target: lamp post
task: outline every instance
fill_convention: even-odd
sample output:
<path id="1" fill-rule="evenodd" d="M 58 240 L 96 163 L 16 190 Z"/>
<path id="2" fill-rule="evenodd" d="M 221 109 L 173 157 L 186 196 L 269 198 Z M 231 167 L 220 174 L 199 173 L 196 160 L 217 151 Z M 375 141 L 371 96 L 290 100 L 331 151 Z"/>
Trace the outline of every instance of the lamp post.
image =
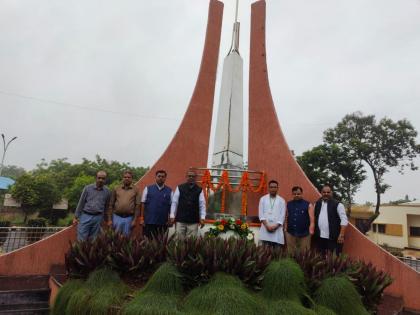
<path id="1" fill-rule="evenodd" d="M 0 168 L 0 176 L 1 176 L 4 165 L 4 163 L 6 152 L 11 142 L 17 139 L 17 137 L 16 136 L 11 139 L 6 143 L 5 137 L 4 134 L 1 134 L 3 142 L 3 153 Z"/>

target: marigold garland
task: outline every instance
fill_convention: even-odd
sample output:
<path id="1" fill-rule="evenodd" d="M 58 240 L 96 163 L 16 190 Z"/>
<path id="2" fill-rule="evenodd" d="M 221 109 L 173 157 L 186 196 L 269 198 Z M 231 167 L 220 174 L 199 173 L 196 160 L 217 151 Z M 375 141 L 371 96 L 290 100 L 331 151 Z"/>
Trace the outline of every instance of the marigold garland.
<path id="1" fill-rule="evenodd" d="M 212 176 L 208 168 L 204 173 L 202 177 L 201 185 L 205 195 L 206 203 L 208 202 L 209 190 L 216 192 L 222 189 L 221 200 L 221 207 L 220 212 L 223 213 L 225 212 L 225 207 L 226 191 L 235 193 L 242 191 L 241 208 L 241 214 L 246 216 L 247 200 L 247 193 L 250 192 L 254 193 L 265 192 L 267 188 L 267 184 L 266 179 L 265 172 L 262 172 L 258 186 L 253 187 L 249 178 L 249 174 L 247 171 L 243 172 L 239 185 L 235 188 L 233 188 L 230 182 L 229 177 L 229 173 L 227 170 L 223 170 L 220 176 L 219 182 L 215 186 L 211 181 Z"/>

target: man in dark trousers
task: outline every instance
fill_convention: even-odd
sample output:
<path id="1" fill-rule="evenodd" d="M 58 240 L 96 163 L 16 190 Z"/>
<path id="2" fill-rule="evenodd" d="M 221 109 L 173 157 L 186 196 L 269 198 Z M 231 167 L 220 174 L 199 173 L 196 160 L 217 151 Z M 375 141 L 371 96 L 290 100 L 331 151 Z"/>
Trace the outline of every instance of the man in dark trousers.
<path id="1" fill-rule="evenodd" d="M 150 238 L 151 237 L 163 233 L 167 233 L 169 217 L 172 199 L 172 189 L 165 185 L 167 174 L 165 170 L 158 170 L 155 174 L 155 183 L 145 187 L 142 196 L 142 213 L 144 217 L 144 235 Z"/>
<path id="2" fill-rule="evenodd" d="M 187 182 L 178 186 L 175 191 L 172 201 L 170 217 L 171 223 L 172 225 L 176 221 L 175 229 L 178 237 L 183 238 L 189 236 L 197 236 L 198 232 L 198 224 L 201 228 L 204 227 L 204 222 L 206 215 L 206 204 L 204 194 L 201 187 L 196 184 L 196 179 L 197 175 L 195 171 L 189 170 L 187 173 Z"/>
<path id="3" fill-rule="evenodd" d="M 318 249 L 322 254 L 326 254 L 328 252 L 335 252 L 338 256 L 341 252 L 344 241 L 345 232 L 348 222 L 347 216 L 345 210 L 344 205 L 333 198 L 331 185 L 323 185 L 321 192 L 322 197 L 315 203 L 315 237 Z"/>

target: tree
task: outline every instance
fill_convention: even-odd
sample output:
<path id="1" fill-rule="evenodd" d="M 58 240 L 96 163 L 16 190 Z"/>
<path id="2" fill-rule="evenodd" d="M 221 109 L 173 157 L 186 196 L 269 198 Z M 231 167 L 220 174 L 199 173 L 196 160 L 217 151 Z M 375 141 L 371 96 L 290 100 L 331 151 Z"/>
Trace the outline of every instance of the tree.
<path id="1" fill-rule="evenodd" d="M 57 202 L 61 199 L 61 195 L 55 184 L 54 180 L 51 176 L 43 174 L 39 175 L 34 175 L 29 173 L 19 177 L 11 189 L 12 197 L 21 203 L 22 209 L 25 215 L 24 221 L 26 224 L 28 215 L 37 211 L 38 210 L 42 210 L 51 209 L 53 204 Z"/>
<path id="2" fill-rule="evenodd" d="M 2 176 L 11 178 L 15 180 L 22 175 L 25 174 L 25 170 L 24 168 L 13 165 L 7 165 L 9 166 L 4 166 L 2 172 Z"/>
<path id="3" fill-rule="evenodd" d="M 327 144 L 340 146 L 348 154 L 366 163 L 372 172 L 375 184 L 376 200 L 375 213 L 368 221 L 363 232 L 368 231 L 372 223 L 379 214 L 381 200 L 381 196 L 390 186 L 384 182 L 384 175 L 392 168 L 396 167 L 402 174 L 405 167 L 416 171 L 414 160 L 420 152 L 420 145 L 416 143 L 417 132 L 408 120 L 404 119 L 395 122 L 388 118 L 382 118 L 378 123 L 374 115 L 370 115 L 364 116 L 360 111 L 346 116 L 333 128 L 329 129 L 324 132 L 324 140 Z"/>
<path id="4" fill-rule="evenodd" d="M 361 162 L 353 156 L 349 155 L 339 146 L 334 144 L 332 145 L 323 144 L 313 148 L 297 157 L 298 162 L 315 187 L 319 189 L 325 184 L 328 183 L 334 187 L 334 192 L 338 199 L 342 199 L 347 209 L 348 214 L 350 214 L 353 201 L 353 197 L 359 188 L 361 184 L 366 178 L 365 171 Z"/>
<path id="5" fill-rule="evenodd" d="M 74 211 L 76 209 L 79 199 L 84 187 L 89 184 L 93 183 L 95 181 L 95 177 L 93 176 L 85 175 L 81 175 L 74 179 L 74 180 L 71 186 L 66 189 L 65 194 L 65 196 L 68 200 L 69 209 L 73 210 Z"/>

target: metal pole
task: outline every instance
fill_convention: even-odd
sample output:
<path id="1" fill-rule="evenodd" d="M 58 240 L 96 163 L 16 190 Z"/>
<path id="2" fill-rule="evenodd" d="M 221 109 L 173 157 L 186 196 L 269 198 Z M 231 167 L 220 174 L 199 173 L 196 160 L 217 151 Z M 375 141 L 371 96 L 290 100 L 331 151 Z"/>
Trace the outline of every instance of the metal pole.
<path id="1" fill-rule="evenodd" d="M 3 142 L 3 152 L 2 159 L 0 167 L 0 177 L 1 175 L 3 170 L 5 157 L 6 153 L 7 150 L 11 142 L 17 139 L 16 135 L 15 137 L 14 137 L 6 143 L 5 137 L 4 134 L 1 134 Z"/>

